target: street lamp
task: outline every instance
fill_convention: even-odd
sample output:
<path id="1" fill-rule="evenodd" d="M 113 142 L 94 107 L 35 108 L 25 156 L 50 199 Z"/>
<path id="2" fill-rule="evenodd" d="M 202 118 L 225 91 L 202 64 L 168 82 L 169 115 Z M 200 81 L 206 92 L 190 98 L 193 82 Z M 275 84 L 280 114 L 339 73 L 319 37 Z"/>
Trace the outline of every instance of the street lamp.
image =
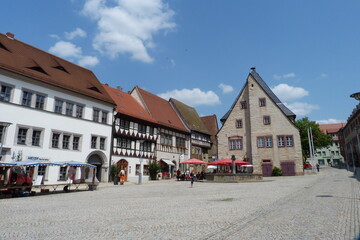
<path id="1" fill-rule="evenodd" d="M 138 179 L 138 183 L 139 185 L 142 184 L 143 167 L 143 160 L 141 157 L 139 160 L 140 164 L 139 175 Z M 141 144 L 143 144 L 145 140 L 139 140 L 139 150 L 141 150 Z"/>
<path id="2" fill-rule="evenodd" d="M 232 161 L 232 174 L 236 174 L 235 167 L 235 162 L 236 158 L 235 155 L 232 155 L 231 159 Z"/>
<path id="3" fill-rule="evenodd" d="M 4 142 L 5 132 L 6 128 L 10 126 L 11 124 L 12 126 L 12 123 L 6 122 L 0 122 L 0 126 L 2 127 L 1 135 L 1 139 L 0 154 L 0 161 L 2 158 L 2 151 Z"/>

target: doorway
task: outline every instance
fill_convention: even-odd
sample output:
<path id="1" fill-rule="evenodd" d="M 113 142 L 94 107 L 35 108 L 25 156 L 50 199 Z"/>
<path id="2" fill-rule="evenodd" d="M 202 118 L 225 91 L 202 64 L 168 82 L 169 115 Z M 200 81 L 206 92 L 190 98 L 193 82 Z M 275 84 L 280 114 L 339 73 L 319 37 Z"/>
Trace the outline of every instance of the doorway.
<path id="1" fill-rule="evenodd" d="M 96 175 L 97 179 L 101 182 L 102 179 L 101 178 L 102 161 L 101 157 L 99 155 L 95 154 L 94 154 L 89 157 L 88 162 L 89 163 L 96 166 Z"/>

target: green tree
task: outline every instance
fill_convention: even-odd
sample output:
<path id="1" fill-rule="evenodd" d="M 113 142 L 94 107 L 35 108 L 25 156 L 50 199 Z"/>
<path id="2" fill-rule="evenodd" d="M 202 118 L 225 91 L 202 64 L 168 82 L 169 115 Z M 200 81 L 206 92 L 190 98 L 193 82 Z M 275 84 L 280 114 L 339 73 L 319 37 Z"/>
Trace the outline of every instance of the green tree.
<path id="1" fill-rule="evenodd" d="M 310 157 L 310 150 L 309 146 L 308 129 L 310 129 L 311 127 L 313 138 L 314 149 L 318 149 L 329 146 L 331 144 L 332 140 L 331 136 L 328 135 L 324 133 L 320 130 L 319 125 L 315 121 L 311 121 L 307 118 L 309 117 L 305 117 L 301 119 L 300 119 L 295 122 L 295 125 L 299 128 L 300 132 L 301 142 L 302 146 L 302 150 L 303 156 L 305 159 Z"/>
<path id="2" fill-rule="evenodd" d="M 161 167 L 160 163 L 156 161 L 151 161 L 149 164 L 149 170 L 150 180 L 155 180 L 157 179 L 157 175 L 160 171 Z"/>

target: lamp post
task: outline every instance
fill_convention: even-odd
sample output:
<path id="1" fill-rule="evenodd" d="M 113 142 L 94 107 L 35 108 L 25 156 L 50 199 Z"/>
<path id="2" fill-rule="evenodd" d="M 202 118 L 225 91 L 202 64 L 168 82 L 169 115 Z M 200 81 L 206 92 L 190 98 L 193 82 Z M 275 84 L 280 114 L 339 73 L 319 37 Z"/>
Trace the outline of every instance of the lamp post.
<path id="1" fill-rule="evenodd" d="M 141 157 L 139 160 L 140 164 L 139 175 L 138 179 L 138 183 L 139 185 L 142 184 L 143 167 L 143 160 Z M 143 149 L 141 145 L 143 144 L 145 140 L 139 140 L 139 150 Z"/>
<path id="2" fill-rule="evenodd" d="M 0 154 L 0 160 L 2 160 L 2 153 L 4 142 L 5 132 L 6 128 L 10 126 L 11 124 L 12 126 L 12 123 L 6 122 L 0 122 L 0 126 L 2 127 L 1 138 Z"/>
<path id="3" fill-rule="evenodd" d="M 356 131 L 357 143 L 359 151 L 359 155 L 360 153 L 360 147 L 359 132 L 360 126 L 356 126 L 355 129 Z M 354 93 L 350 95 L 351 98 L 355 98 L 355 99 L 360 101 L 360 92 L 356 92 L 358 93 Z M 354 174 L 356 174 L 356 169 L 354 159 L 353 157 L 353 162 Z"/>
<path id="4" fill-rule="evenodd" d="M 236 174 L 235 167 L 235 162 L 236 158 L 235 155 L 232 155 L 231 159 L 232 161 L 232 174 Z"/>

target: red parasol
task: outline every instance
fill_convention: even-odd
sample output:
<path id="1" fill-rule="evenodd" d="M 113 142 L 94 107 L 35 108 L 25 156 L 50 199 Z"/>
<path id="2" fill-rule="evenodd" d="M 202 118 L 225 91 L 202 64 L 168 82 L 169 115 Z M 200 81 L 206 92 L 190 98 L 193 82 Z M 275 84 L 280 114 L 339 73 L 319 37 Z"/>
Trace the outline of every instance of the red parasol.
<path id="1" fill-rule="evenodd" d="M 232 159 L 230 158 L 224 158 L 226 159 L 222 159 L 218 161 L 215 161 L 208 164 L 210 165 L 216 165 L 231 166 L 232 164 Z M 236 166 L 245 165 L 252 165 L 251 163 L 240 160 L 235 160 L 235 164 Z"/>
<path id="2" fill-rule="evenodd" d="M 179 163 L 180 164 L 208 164 L 208 163 L 198 159 L 192 158 L 194 159 L 190 159 Z"/>

